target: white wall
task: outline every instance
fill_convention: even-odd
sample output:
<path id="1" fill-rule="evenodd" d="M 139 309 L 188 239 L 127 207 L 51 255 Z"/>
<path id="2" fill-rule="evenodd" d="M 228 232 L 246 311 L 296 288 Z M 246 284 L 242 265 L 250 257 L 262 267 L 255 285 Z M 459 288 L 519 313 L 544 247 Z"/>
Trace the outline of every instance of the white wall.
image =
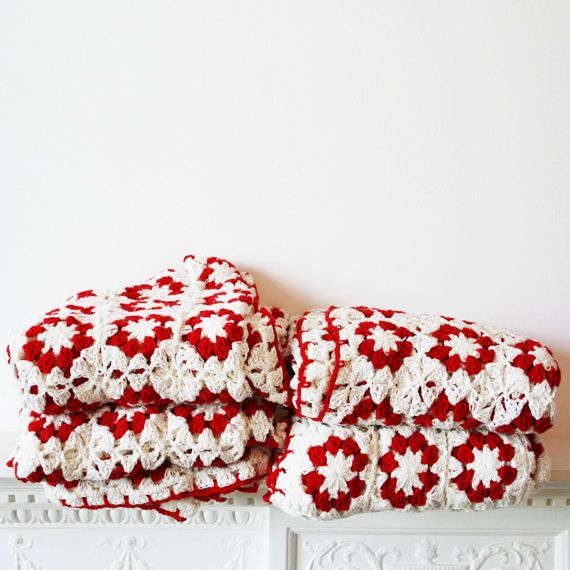
<path id="1" fill-rule="evenodd" d="M 570 469 L 570 377 L 570 231 L 570 6 L 569 2 L 483 1 L 232 1 L 0 1 L 0 150 L 1 220 L 0 341 L 6 345 L 11 327 L 52 307 L 77 290 L 136 281 L 174 264 L 187 252 L 226 256 L 255 274 L 265 300 L 295 311 L 318 305 L 354 303 L 455 315 L 534 335 L 553 346 L 567 378 L 560 395 L 558 426 L 548 434 L 557 469 Z M 1 370 L 0 429 L 9 441 L 15 428 L 17 396 L 5 362 Z"/>

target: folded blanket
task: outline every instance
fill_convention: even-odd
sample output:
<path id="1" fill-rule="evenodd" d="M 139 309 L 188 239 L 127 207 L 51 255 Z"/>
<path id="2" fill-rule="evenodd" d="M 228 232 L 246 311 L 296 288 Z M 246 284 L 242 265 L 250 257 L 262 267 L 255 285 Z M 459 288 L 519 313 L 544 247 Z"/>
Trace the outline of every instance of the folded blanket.
<path id="1" fill-rule="evenodd" d="M 361 307 L 310 311 L 297 320 L 291 348 L 294 376 L 291 381 L 292 403 L 297 415 L 330 423 L 392 425 L 404 424 L 427 427 L 472 429 L 483 427 L 502 433 L 542 433 L 552 425 L 555 391 L 560 382 L 560 370 L 549 349 L 537 341 L 471 322 L 439 316 L 423 315 Z"/>
<path id="2" fill-rule="evenodd" d="M 257 291 L 250 275 L 239 271 L 228 261 L 216 258 L 201 260 L 187 256 L 184 270 L 168 270 L 149 281 L 113 292 L 84 291 L 74 296 L 63 306 L 51 311 L 15 336 L 9 351 L 26 407 L 39 413 L 55 414 L 91 410 L 108 403 L 130 406 L 141 404 L 228 401 L 239 402 L 256 395 L 284 405 L 287 397 L 287 376 L 281 355 L 287 341 L 286 319 L 281 310 L 259 307 Z"/>
<path id="3" fill-rule="evenodd" d="M 505 435 L 487 431 L 441 430 L 403 426 L 395 428 L 378 427 L 330 426 L 308 420 L 299 420 L 294 423 L 284 451 L 274 464 L 267 480 L 268 492 L 265 499 L 290 514 L 307 518 L 331 519 L 366 512 L 396 509 L 411 510 L 442 509 L 465 510 L 511 505 L 522 500 L 539 489 L 549 476 L 549 460 L 536 435 Z"/>
<path id="4" fill-rule="evenodd" d="M 234 491 L 253 491 L 269 469 L 267 500 L 292 514 L 329 519 L 360 512 L 390 509 L 477 509 L 516 503 L 538 489 L 548 477 L 549 461 L 536 434 L 550 428 L 560 371 L 549 349 L 536 341 L 466 321 L 360 307 L 310 311 L 293 322 L 279 309 L 261 306 L 252 277 L 223 259 L 186 257 L 183 270 L 169 269 L 146 282 L 112 291 L 83 291 L 21 330 L 8 349 L 24 402 L 22 417 L 25 427 L 12 463 L 17 479 L 43 484 L 49 499 L 62 505 L 87 509 L 116 508 L 152 509 L 181 521 L 194 513 L 203 501 L 220 501 Z M 292 422 L 283 406 L 292 407 L 299 417 Z M 290 362 L 294 375 L 290 382 L 287 367 Z"/>
<path id="5" fill-rule="evenodd" d="M 23 412 L 23 420 L 27 427 L 20 438 L 18 448 L 12 461 L 16 478 L 23 481 L 56 483 L 83 480 L 114 480 L 126 477 L 135 477 L 168 464 L 185 468 L 223 466 L 239 461 L 250 448 L 262 444 L 272 449 L 282 447 L 289 424 L 288 414 L 283 409 L 265 401 L 247 400 L 241 405 L 231 402 L 226 404 L 184 405 L 170 406 L 164 410 L 151 407 L 117 408 L 106 405 L 89 416 L 83 412 L 54 416 Z"/>
<path id="6" fill-rule="evenodd" d="M 110 508 L 136 508 L 151 509 L 183 521 L 197 511 L 198 501 L 223 500 L 224 496 L 237 490 L 244 491 L 252 491 L 257 490 L 256 482 L 265 475 L 272 453 L 267 447 L 257 446 L 250 449 L 242 460 L 224 467 L 213 467 L 197 469 L 185 469 L 177 466 L 165 465 L 154 472 L 133 478 L 125 477 L 117 480 L 101 481 L 86 480 L 54 484 L 44 483 L 46 495 L 50 501 L 70 507 L 91 509 Z"/>

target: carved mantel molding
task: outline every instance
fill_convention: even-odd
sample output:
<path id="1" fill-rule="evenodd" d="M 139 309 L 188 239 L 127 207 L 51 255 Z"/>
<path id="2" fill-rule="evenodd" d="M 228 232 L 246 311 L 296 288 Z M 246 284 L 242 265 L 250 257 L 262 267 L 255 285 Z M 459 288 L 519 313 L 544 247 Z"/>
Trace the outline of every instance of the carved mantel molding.
<path id="1" fill-rule="evenodd" d="M 487 570 L 498 568 L 534 570 L 566 570 L 567 554 L 570 550 L 570 482 L 552 482 L 537 495 L 523 504 L 508 510 L 498 509 L 470 524 L 468 515 L 461 519 L 466 526 L 457 527 L 457 518 L 441 513 L 432 513 L 433 517 L 418 517 L 413 513 L 394 513 L 397 523 L 393 525 L 380 516 L 376 518 L 378 525 L 368 523 L 371 519 L 347 519 L 330 524 L 293 519 L 262 501 L 263 490 L 256 494 L 237 494 L 224 503 L 207 504 L 193 519 L 181 524 L 154 512 L 134 509 L 86 510 L 59 507 L 47 502 L 41 485 L 25 485 L 9 478 L 0 478 L 0 567 L 12 570 L 52 570 L 70 567 L 59 564 L 62 550 L 79 567 L 87 559 L 89 570 L 158 570 L 183 567 L 177 565 L 191 550 L 204 570 L 248 570 L 269 568 L 276 570 Z M 271 554 L 269 567 L 263 562 L 266 551 Z"/>
<path id="2" fill-rule="evenodd" d="M 170 518 L 149 510 L 131 509 L 108 509 L 94 510 L 59 507 L 47 501 L 41 485 L 23 484 L 12 478 L 0 478 L 0 527 L 5 526 L 16 527 L 24 525 L 40 526 L 95 525 L 119 526 L 132 525 L 181 525 L 199 528 L 209 527 L 218 528 L 230 526 L 238 526 L 252 530 L 263 528 L 268 506 L 261 500 L 261 495 L 237 494 L 225 502 L 205 505 L 193 518 L 185 523 L 179 523 Z"/>
<path id="3" fill-rule="evenodd" d="M 516 568 L 524 568 L 528 570 L 546 570 L 542 562 L 542 557 L 550 548 L 550 544 L 546 541 L 537 546 L 518 541 L 491 542 L 479 548 L 458 545 L 451 548 L 448 555 L 440 556 L 440 546 L 434 541 L 427 539 L 415 542 L 413 546 L 414 552 L 405 554 L 399 549 L 390 545 L 371 547 L 358 540 L 343 539 L 317 543 L 306 539 L 304 546 L 312 554 L 306 566 L 307 570 L 339 570 L 347 568 L 357 568 L 361 570 L 482 570 L 497 568 L 497 562 L 503 568 L 512 563 L 517 564 Z M 358 566 L 351 565 L 358 560 Z"/>
<path id="4" fill-rule="evenodd" d="M 152 511 L 133 509 L 87 510 L 63 508 L 49 503 L 46 499 L 41 485 L 25 485 L 12 478 L 0 478 L 0 526 L 37 525 L 121 525 L 176 525 L 181 524 Z M 269 510 L 273 508 L 262 501 L 263 489 L 256 495 L 236 495 L 224 503 L 207 505 L 194 517 L 184 524 L 190 527 L 221 527 L 233 525 L 252 528 L 262 528 Z M 570 507 L 570 482 L 559 482 L 548 483 L 541 492 L 516 508 Z"/>

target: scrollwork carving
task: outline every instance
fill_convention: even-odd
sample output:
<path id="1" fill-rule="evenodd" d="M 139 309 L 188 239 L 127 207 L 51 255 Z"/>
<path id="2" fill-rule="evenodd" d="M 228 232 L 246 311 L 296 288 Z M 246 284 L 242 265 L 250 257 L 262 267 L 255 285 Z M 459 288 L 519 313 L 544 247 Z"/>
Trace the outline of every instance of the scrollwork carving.
<path id="1" fill-rule="evenodd" d="M 306 567 L 307 570 L 488 570 L 498 563 L 504 567 L 508 564 L 516 564 L 518 568 L 526 570 L 545 570 L 541 559 L 549 548 L 549 543 L 545 542 L 539 546 L 518 542 L 491 543 L 478 550 L 469 546 L 455 548 L 452 553 L 453 561 L 440 560 L 437 544 L 425 539 L 414 544 L 414 561 L 400 561 L 403 557 L 401 551 L 394 547 L 385 545 L 373 548 L 359 541 L 353 540 L 334 540 L 316 545 L 306 540 L 303 545 L 313 553 Z M 356 559 L 359 565 L 353 567 Z"/>
<path id="2" fill-rule="evenodd" d="M 546 553 L 550 546 L 548 542 L 544 542 L 538 547 L 529 544 L 518 542 L 491 543 L 478 551 L 470 547 L 456 547 L 453 552 L 459 559 L 469 561 L 469 570 L 482 570 L 488 562 L 493 559 L 503 565 L 515 563 L 517 567 L 526 570 L 544 570 L 540 557 Z"/>
<path id="3" fill-rule="evenodd" d="M 398 561 L 401 555 L 400 551 L 396 548 L 383 546 L 373 550 L 362 542 L 356 541 L 334 540 L 314 546 L 310 541 L 305 541 L 304 546 L 312 551 L 313 555 L 307 567 L 307 570 L 323 570 L 328 567 L 332 569 L 337 568 L 345 570 L 358 570 L 358 567 L 349 566 L 357 555 L 369 564 L 370 570 L 383 570 L 385 560 L 390 559 Z M 344 566 L 334 566 L 339 559 Z"/>

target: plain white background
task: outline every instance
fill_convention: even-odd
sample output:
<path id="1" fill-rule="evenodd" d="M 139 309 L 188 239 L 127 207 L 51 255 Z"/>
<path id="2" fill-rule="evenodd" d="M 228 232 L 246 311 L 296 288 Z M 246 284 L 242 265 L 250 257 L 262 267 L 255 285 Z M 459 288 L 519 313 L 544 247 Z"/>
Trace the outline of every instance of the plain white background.
<path id="1" fill-rule="evenodd" d="M 111 287 L 140 280 L 179 262 L 186 252 L 225 256 L 255 274 L 264 301 L 295 311 L 331 304 L 360 304 L 446 314 L 481 321 L 537 337 L 552 346 L 564 370 L 557 427 L 546 436 L 557 470 L 570 469 L 570 267 L 570 6 L 569 2 L 359 1 L 314 0 L 299 2 L 250 1 L 232 2 L 70 1 L 14 2 L 0 0 L 0 158 L 1 220 L 0 341 L 6 345 L 12 328 L 53 307 L 75 291 L 92 287 Z M 18 405 L 17 392 L 4 358 L 1 369 L 0 428 L 5 448 L 14 440 Z"/>

